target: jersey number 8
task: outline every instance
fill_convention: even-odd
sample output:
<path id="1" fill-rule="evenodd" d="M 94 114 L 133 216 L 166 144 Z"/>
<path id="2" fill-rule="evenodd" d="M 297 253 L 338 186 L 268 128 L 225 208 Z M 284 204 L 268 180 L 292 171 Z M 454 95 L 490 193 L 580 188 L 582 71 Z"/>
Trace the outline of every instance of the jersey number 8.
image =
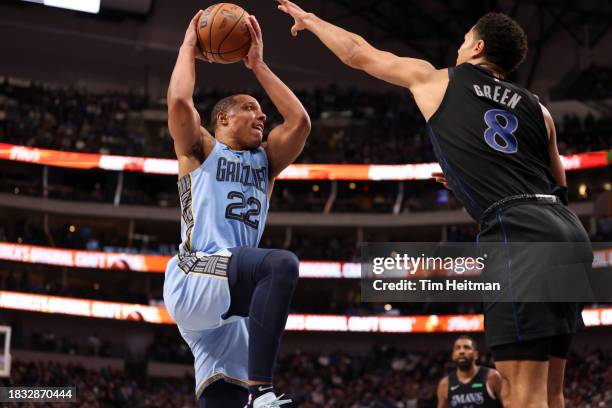
<path id="1" fill-rule="evenodd" d="M 500 152 L 508 154 L 515 153 L 518 151 L 518 141 L 514 133 L 518 127 L 518 120 L 515 115 L 507 111 L 499 109 L 492 109 L 485 112 L 484 119 L 488 127 L 484 133 L 484 138 L 487 144 L 492 148 Z M 500 124 L 500 118 L 503 118 L 504 122 Z"/>

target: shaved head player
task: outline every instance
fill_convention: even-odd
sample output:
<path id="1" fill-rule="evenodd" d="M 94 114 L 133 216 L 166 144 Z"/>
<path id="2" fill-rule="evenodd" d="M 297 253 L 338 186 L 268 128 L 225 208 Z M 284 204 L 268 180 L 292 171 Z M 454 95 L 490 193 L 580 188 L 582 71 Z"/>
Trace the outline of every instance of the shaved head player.
<path id="1" fill-rule="evenodd" d="M 521 27 L 511 17 L 498 13 L 489 13 L 481 17 L 466 34 L 457 53 L 456 67 L 440 69 L 421 59 L 402 57 L 376 49 L 360 36 L 333 25 L 287 0 L 279 0 L 278 9 L 294 18 L 292 35 L 306 29 L 315 35 L 346 64 L 387 82 L 407 88 L 412 94 L 419 109 L 426 121 L 434 149 L 444 174 L 436 174 L 439 181 L 447 184 L 480 227 L 479 239 L 484 242 L 565 242 L 580 243 L 583 252 L 576 250 L 571 262 L 583 264 L 587 273 L 592 253 L 588 236 L 578 218 L 567 207 L 566 179 L 558 151 L 553 118 L 531 92 L 505 79 L 524 60 L 527 50 L 527 38 Z M 564 407 L 563 382 L 566 358 L 573 335 L 581 318 L 581 306 L 575 303 L 525 303 L 512 300 L 508 302 L 485 302 L 484 307 L 486 340 L 495 358 L 498 371 L 509 381 L 512 407 Z"/>
<path id="2" fill-rule="evenodd" d="M 504 386 L 502 376 L 494 369 L 476 365 L 478 355 L 477 344 L 473 338 L 463 335 L 456 339 L 454 343 L 451 357 L 456 366 L 456 370 L 442 379 L 439 383 L 437 392 L 438 408 L 500 408 L 504 406 L 509 406 L 508 385 Z"/>
<path id="3" fill-rule="evenodd" d="M 243 63 L 251 70 L 285 121 L 270 131 L 267 142 L 262 142 L 266 117 L 257 100 L 250 95 L 233 95 L 219 101 L 213 109 L 211 120 L 212 136 L 203 126 L 192 99 L 195 83 L 195 57 L 202 58 L 197 45 L 197 26 L 202 10 L 193 18 L 186 32 L 171 78 L 167 94 L 168 123 L 179 165 L 179 190 L 181 206 L 181 243 L 178 255 L 172 258 L 167 265 L 164 284 L 164 303 L 194 355 L 197 398 L 203 408 L 270 408 L 290 406 L 291 400 L 275 394 L 272 382 L 273 370 L 298 275 L 298 259 L 289 251 L 257 248 L 265 226 L 268 204 L 275 177 L 298 157 L 303 148 L 310 129 L 310 120 L 300 101 L 263 61 L 263 40 L 257 20 L 251 15 L 246 23 L 251 35 L 251 47 Z"/>

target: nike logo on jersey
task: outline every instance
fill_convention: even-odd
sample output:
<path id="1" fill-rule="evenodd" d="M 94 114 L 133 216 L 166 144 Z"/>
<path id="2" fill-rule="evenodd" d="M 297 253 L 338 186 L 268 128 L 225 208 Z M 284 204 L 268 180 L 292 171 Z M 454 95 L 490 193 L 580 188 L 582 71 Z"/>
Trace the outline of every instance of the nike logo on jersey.
<path id="1" fill-rule="evenodd" d="M 454 385 L 456 386 L 452 386 L 451 385 L 450 390 L 453 391 L 460 387 L 460 385 Z"/>
<path id="2" fill-rule="evenodd" d="M 258 387 L 258 391 L 261 392 L 268 390 L 270 390 L 274 387 L 271 386 L 267 387 L 260 387 L 262 386 Z"/>

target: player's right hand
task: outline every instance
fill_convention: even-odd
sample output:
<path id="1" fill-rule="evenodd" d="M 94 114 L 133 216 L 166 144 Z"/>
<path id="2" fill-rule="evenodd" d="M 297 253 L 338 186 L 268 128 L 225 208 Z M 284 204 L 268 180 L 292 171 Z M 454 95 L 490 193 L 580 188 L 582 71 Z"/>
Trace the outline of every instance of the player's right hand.
<path id="1" fill-rule="evenodd" d="M 444 185 L 445 188 L 450 189 L 448 185 L 448 181 L 447 180 L 442 172 L 435 172 L 431 173 L 431 175 L 436 181 L 437 182 Z"/>
<path id="2" fill-rule="evenodd" d="M 196 58 L 210 62 L 201 51 L 198 42 L 197 29 L 198 31 L 198 24 L 201 16 L 204 11 L 200 9 L 191 20 L 187 29 L 185 35 L 183 42 L 183 46 L 193 47 L 195 51 Z"/>
<path id="3" fill-rule="evenodd" d="M 297 36 L 298 32 L 302 30 L 306 29 L 306 20 L 313 15 L 306 12 L 294 3 L 288 0 L 277 0 L 279 4 L 278 9 L 291 16 L 294 20 L 294 24 L 291 29 L 291 33 L 293 36 Z"/>

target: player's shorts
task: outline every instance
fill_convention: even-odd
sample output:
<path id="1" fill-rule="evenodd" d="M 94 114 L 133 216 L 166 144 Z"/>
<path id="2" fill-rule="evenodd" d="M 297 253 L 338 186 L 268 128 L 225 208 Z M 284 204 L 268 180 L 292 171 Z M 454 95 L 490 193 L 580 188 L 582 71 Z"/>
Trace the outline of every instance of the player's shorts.
<path id="1" fill-rule="evenodd" d="M 583 244 L 575 246 L 582 248 L 569 256 L 573 258 L 568 261 L 584 265 L 584 274 L 588 275 L 586 269 L 590 269 L 593 256 L 588 235 L 576 215 L 558 201 L 534 200 L 515 200 L 497 207 L 490 211 L 488 216 L 482 218 L 480 224 L 479 242 L 499 242 L 503 243 L 516 242 L 574 242 Z M 518 343 L 561 335 L 572 335 L 582 323 L 582 304 L 575 302 L 551 302 L 485 301 L 483 305 L 485 321 L 485 335 L 488 346 L 492 347 L 515 343 L 517 348 L 522 346 Z M 542 270 L 541 265 L 535 266 L 523 265 L 525 271 L 536 273 Z M 508 273 L 512 273 L 512 258 L 508 255 Z M 546 273 L 556 272 L 550 270 Z"/>
<path id="2" fill-rule="evenodd" d="M 538 361 L 548 361 L 551 356 L 563 359 L 567 358 L 571 345 L 573 334 L 566 334 L 549 337 L 545 337 L 514 343 L 505 344 L 491 347 L 491 351 L 495 361 L 523 360 Z"/>
<path id="3" fill-rule="evenodd" d="M 235 247 L 214 254 L 192 253 L 173 257 L 169 262 L 166 271 L 164 285 L 164 302 L 169 313 L 176 322 L 181 334 L 191 349 L 193 355 L 196 381 L 196 395 L 199 399 L 204 390 L 211 384 L 221 379 L 228 383 L 248 387 L 248 320 L 247 316 L 255 282 L 249 278 L 260 266 L 269 253 L 277 250 L 242 247 Z"/>
<path id="4" fill-rule="evenodd" d="M 227 250 L 215 254 L 191 253 L 173 257 L 169 262 L 165 273 L 164 290 L 164 301 L 169 314 L 176 322 L 180 332 L 193 353 L 196 382 L 196 396 L 199 397 L 207 386 L 220 379 L 229 383 L 247 387 L 248 373 L 248 330 L 246 318 L 235 316 L 224 318 L 230 307 L 231 301 L 228 279 L 228 275 L 231 253 Z"/>

